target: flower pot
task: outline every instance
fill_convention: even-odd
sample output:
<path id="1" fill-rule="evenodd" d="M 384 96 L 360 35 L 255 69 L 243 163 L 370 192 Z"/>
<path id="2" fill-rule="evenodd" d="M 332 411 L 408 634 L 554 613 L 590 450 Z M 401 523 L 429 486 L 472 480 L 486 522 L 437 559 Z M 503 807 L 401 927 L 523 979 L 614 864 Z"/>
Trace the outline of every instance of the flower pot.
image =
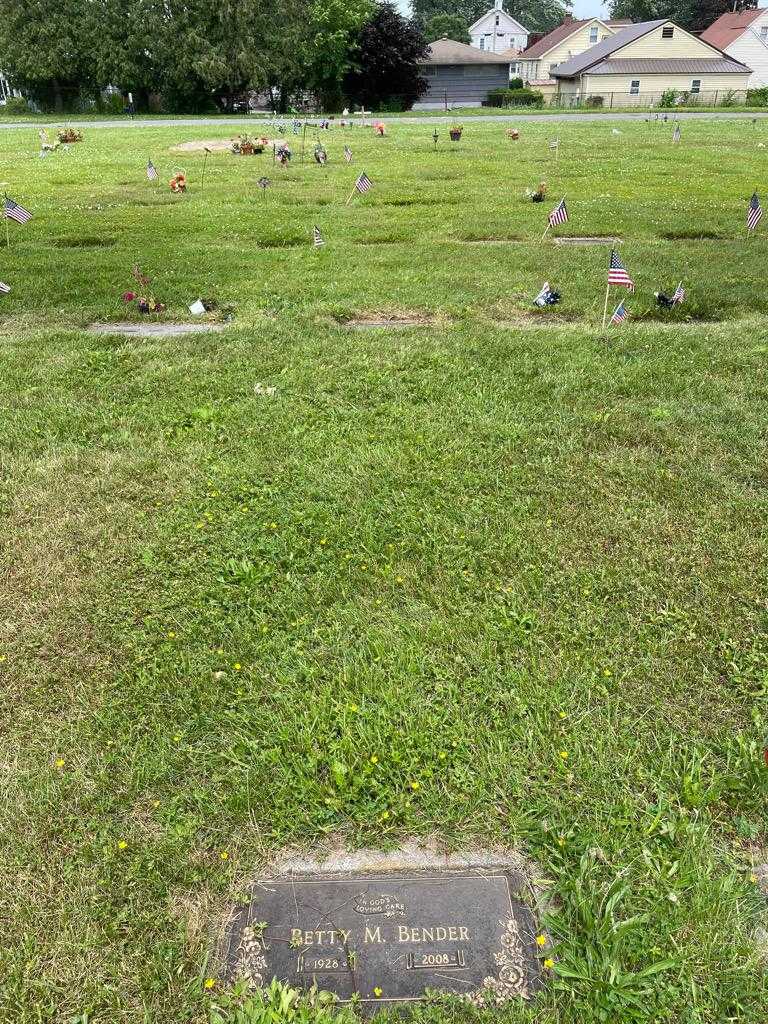
<path id="1" fill-rule="evenodd" d="M 461 140 L 462 132 L 455 130 L 450 130 L 449 133 L 451 141 L 457 142 Z"/>

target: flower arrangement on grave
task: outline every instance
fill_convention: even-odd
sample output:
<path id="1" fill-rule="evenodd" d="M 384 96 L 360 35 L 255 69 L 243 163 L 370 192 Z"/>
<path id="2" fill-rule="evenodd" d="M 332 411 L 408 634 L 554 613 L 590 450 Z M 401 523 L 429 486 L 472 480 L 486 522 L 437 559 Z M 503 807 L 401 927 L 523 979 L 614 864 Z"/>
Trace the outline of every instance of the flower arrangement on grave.
<path id="1" fill-rule="evenodd" d="M 187 181 L 185 173 L 182 171 L 176 171 L 173 175 L 169 182 L 169 186 L 172 193 L 177 194 L 185 194 L 187 187 Z"/>
<path id="2" fill-rule="evenodd" d="M 317 163 L 324 166 L 327 162 L 327 151 L 320 141 L 314 146 L 314 158 Z"/>
<path id="3" fill-rule="evenodd" d="M 58 129 L 57 136 L 60 143 L 70 144 L 79 142 L 83 140 L 83 133 L 71 127 L 66 127 L 68 128 Z"/>
<path id="4" fill-rule="evenodd" d="M 376 121 L 373 125 L 374 133 L 378 136 L 383 138 L 386 134 L 386 128 L 384 123 L 380 121 Z"/>
<path id="5" fill-rule="evenodd" d="M 463 129 L 463 125 L 451 125 L 449 129 L 449 136 L 452 141 L 457 142 L 461 140 Z"/>
<path id="6" fill-rule="evenodd" d="M 137 264 L 133 267 L 131 272 L 140 290 L 138 292 L 131 290 L 125 291 L 121 297 L 126 304 L 134 303 L 141 313 L 159 313 L 164 311 L 166 307 L 164 303 L 159 302 L 151 291 L 151 279 L 142 272 Z"/>
<path id="7" fill-rule="evenodd" d="M 542 181 L 539 184 L 536 190 L 526 189 L 526 196 L 531 202 L 538 203 L 543 202 L 546 196 L 547 188 L 546 183 Z"/>
<path id="8" fill-rule="evenodd" d="M 290 162 L 292 155 L 291 150 L 287 142 L 282 142 L 276 151 L 276 156 L 279 163 L 284 167 Z"/>
<path id="9" fill-rule="evenodd" d="M 506 132 L 506 137 L 513 141 L 519 141 L 519 130 L 515 128 L 509 128 Z"/>
<path id="10" fill-rule="evenodd" d="M 231 150 L 235 155 L 252 155 L 261 154 L 267 141 L 266 139 L 258 139 L 252 138 L 248 133 L 243 133 L 236 138 L 232 143 Z"/>

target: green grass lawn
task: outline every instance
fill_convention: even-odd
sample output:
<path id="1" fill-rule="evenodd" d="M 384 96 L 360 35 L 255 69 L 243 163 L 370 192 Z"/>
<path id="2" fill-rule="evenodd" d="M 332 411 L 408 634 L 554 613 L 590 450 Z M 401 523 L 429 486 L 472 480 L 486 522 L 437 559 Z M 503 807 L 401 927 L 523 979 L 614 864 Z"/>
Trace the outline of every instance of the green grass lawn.
<path id="1" fill-rule="evenodd" d="M 224 987 L 209 959 L 221 915 L 272 852 L 336 840 L 376 846 L 431 835 L 453 848 L 486 841 L 514 845 L 535 861 L 551 901 L 549 988 L 534 1004 L 479 1015 L 486 1022 L 764 1022 L 768 1017 L 767 982 L 754 934 L 766 906 L 751 871 L 768 847 L 766 571 L 767 220 L 746 240 L 746 202 L 755 187 L 766 191 L 767 124 L 684 123 L 682 145 L 673 148 L 670 128 L 642 123 L 558 125 L 562 158 L 554 164 L 547 125 L 527 125 L 515 144 L 494 124 L 468 126 L 461 144 L 431 141 L 431 126 L 394 126 L 383 141 L 364 131 L 325 133 L 331 163 L 273 167 L 271 157 L 211 156 L 201 196 L 202 154 L 170 154 L 177 142 L 228 136 L 226 127 L 87 131 L 84 142 L 41 162 L 34 129 L 0 134 L 3 188 L 36 215 L 3 246 L 0 277 L 13 291 L 0 299 L 0 674 L 3 684 L 0 831 L 0 1020 L 17 1023 L 168 1024 L 205 1021 Z M 222 334 L 143 339 L 88 335 L 90 321 L 123 319 L 132 263 L 139 262 L 175 320 L 202 294 L 233 320 Z M 616 235 L 637 287 L 626 326 L 601 332 L 608 250 L 541 243 L 547 210 L 565 193 L 572 218 L 558 233 Z M 350 330 L 348 318 L 422 316 L 412 329 Z M 475 1020 L 474 1011 L 438 1005 L 409 1011 L 420 1022 Z M 685 282 L 689 300 L 669 314 L 656 310 L 652 292 Z M 560 305 L 537 314 L 530 302 L 546 279 L 564 295 Z M 191 193 L 173 199 L 166 182 L 174 166 L 187 170 Z M 344 205 L 356 174 L 365 169 L 375 190 Z M 522 195 L 545 178 L 552 201 L 536 207 Z M 154 186 L 144 176 L 148 156 L 162 173 Z M 274 183 L 263 195 L 254 184 L 265 173 Z M 314 223 L 328 244 L 311 247 Z"/>

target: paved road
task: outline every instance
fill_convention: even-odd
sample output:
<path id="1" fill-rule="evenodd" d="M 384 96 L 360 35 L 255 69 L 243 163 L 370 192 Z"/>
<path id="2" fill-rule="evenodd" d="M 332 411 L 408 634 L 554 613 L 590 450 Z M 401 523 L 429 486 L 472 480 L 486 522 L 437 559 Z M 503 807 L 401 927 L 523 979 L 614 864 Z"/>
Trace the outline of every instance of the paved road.
<path id="1" fill-rule="evenodd" d="M 74 127 L 87 129 L 100 128 L 158 128 L 196 126 L 223 126 L 238 125 L 242 127 L 255 126 L 265 121 L 264 117 L 232 117 L 160 118 L 153 119 L 129 118 L 96 121 L 86 120 L 81 121 L 66 119 L 66 124 Z M 542 122 L 643 121 L 650 115 L 646 112 L 582 113 L 537 114 L 461 115 L 461 122 Z M 680 112 L 675 115 L 682 120 L 735 119 L 768 119 L 768 112 L 724 112 Z M 416 124 L 449 123 L 457 119 L 455 115 L 431 115 L 426 114 L 409 117 L 383 115 L 388 123 Z M 0 122 L 0 130 L 52 128 L 61 125 L 62 119 L 48 121 L 22 122 Z M 307 124 L 316 124 L 318 119 L 309 118 Z M 285 124 L 289 123 L 290 118 L 285 117 Z"/>

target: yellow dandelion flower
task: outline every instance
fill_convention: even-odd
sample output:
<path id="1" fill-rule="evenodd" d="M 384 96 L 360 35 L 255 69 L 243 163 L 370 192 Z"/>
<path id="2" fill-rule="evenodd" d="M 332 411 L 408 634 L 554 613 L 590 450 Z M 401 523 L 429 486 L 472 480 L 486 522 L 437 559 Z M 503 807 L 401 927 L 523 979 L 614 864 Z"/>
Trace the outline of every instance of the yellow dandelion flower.
<path id="1" fill-rule="evenodd" d="M 124 850 L 126 849 L 128 845 L 127 841 L 123 840 L 120 840 L 117 845 L 119 850 Z"/>
<path id="2" fill-rule="evenodd" d="M 382 820 L 387 820 L 390 816 L 390 812 L 391 811 L 385 810 L 382 815 Z"/>
<path id="3" fill-rule="evenodd" d="M 536 937 L 536 943 L 539 947 L 546 945 L 547 939 L 545 935 L 541 934 Z"/>
<path id="4" fill-rule="evenodd" d="M 64 767 L 66 761 L 62 758 L 58 758 L 55 762 L 55 766 L 60 769 Z"/>
<path id="5" fill-rule="evenodd" d="M 220 859 L 224 861 L 228 859 L 229 855 L 228 851 L 224 850 L 220 852 Z"/>
<path id="6" fill-rule="evenodd" d="M 567 717 L 567 713 L 563 711 L 559 711 L 559 718 L 562 719 L 566 719 Z"/>
<path id="7" fill-rule="evenodd" d="M 378 986 L 374 987 L 373 992 L 376 998 L 380 998 L 383 994 L 383 990 L 379 987 Z"/>
<path id="8" fill-rule="evenodd" d="M 359 709 L 358 705 L 351 703 L 349 706 L 349 710 L 352 712 L 357 712 Z"/>
<path id="9" fill-rule="evenodd" d="M 447 754 L 443 751 L 441 751 L 438 756 L 440 760 L 444 760 L 447 758 Z"/>
<path id="10" fill-rule="evenodd" d="M 153 808 L 158 808 L 160 805 L 160 801 L 156 799 L 152 801 L 152 804 Z"/>
<path id="11" fill-rule="evenodd" d="M 325 546 L 327 543 L 327 538 L 323 537 L 324 538 L 321 538 L 319 543 L 320 543 L 321 546 Z"/>
<path id="12" fill-rule="evenodd" d="M 549 970 L 554 969 L 554 961 L 550 958 L 546 958 L 543 962 L 543 967 Z"/>
<path id="13" fill-rule="evenodd" d="M 179 742 L 181 739 L 181 735 L 179 734 L 175 734 L 173 737 L 174 742 Z"/>
<path id="14" fill-rule="evenodd" d="M 757 883 L 758 879 L 756 875 L 752 873 L 749 877 L 750 882 L 754 884 Z"/>
<path id="15" fill-rule="evenodd" d="M 241 670 L 242 667 L 240 663 L 234 663 L 233 668 L 233 669 L 237 671 Z"/>
<path id="16" fill-rule="evenodd" d="M 176 637 L 176 633 L 173 631 L 168 631 L 167 636 L 170 640 Z"/>
<path id="17" fill-rule="evenodd" d="M 603 674 L 605 677 L 609 677 L 612 675 L 612 671 L 607 668 L 603 670 Z"/>
<path id="18" fill-rule="evenodd" d="M 215 979 L 210 977 L 205 979 L 204 983 L 204 987 L 207 991 L 213 989 L 216 983 Z"/>
<path id="19" fill-rule="evenodd" d="M 379 760 L 377 756 L 374 754 L 375 755 L 371 755 L 369 759 L 370 763 L 375 764 L 377 764 Z"/>
<path id="20" fill-rule="evenodd" d="M 417 791 L 420 787 L 420 783 L 417 781 L 413 781 L 410 783 L 410 787 L 413 791 Z"/>
<path id="21" fill-rule="evenodd" d="M 562 749 L 559 753 L 560 758 L 564 760 L 567 760 L 569 755 L 567 751 L 563 750 Z"/>

